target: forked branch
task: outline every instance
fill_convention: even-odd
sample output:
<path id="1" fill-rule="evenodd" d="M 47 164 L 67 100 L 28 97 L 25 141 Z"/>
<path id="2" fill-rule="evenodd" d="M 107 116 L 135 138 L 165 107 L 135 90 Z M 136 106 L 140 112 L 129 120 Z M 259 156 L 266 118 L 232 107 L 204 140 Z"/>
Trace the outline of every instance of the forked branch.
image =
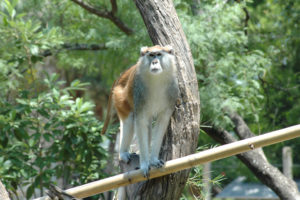
<path id="1" fill-rule="evenodd" d="M 131 35 L 133 34 L 133 30 L 128 27 L 122 20 L 115 15 L 117 11 L 117 4 L 116 0 L 111 0 L 112 9 L 113 10 L 109 11 L 106 9 L 99 10 L 87 3 L 82 0 L 70 0 L 72 1 L 89 12 L 100 17 L 108 19 L 111 21 L 120 29 L 127 35 Z"/>

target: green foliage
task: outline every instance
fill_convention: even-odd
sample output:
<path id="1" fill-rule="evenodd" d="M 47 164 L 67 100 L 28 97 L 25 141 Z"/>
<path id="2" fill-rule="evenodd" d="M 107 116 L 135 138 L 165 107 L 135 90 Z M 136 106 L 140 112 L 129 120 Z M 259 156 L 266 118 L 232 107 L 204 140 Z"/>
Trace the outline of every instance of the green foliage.
<path id="1" fill-rule="evenodd" d="M 192 194 L 193 198 L 193 199 L 200 200 L 205 200 L 207 195 L 205 190 L 205 186 L 203 181 L 204 178 L 203 173 L 206 173 L 203 171 L 203 167 L 201 164 L 200 166 L 193 168 L 192 172 L 191 172 L 186 184 L 186 190 L 190 192 Z M 222 174 L 220 174 L 218 175 L 212 179 L 208 180 L 212 187 L 213 186 L 220 186 L 221 183 L 224 179 L 224 175 Z M 179 199 L 184 200 L 190 199 L 184 195 Z"/>
<path id="2" fill-rule="evenodd" d="M 71 86 L 62 88 L 63 82 L 57 81 L 58 75 L 54 74 L 45 79 L 42 85 L 44 89 L 37 96 L 29 97 L 31 90 L 24 90 L 19 93 L 14 101 L 6 101 L 1 98 L 0 107 L 0 159 L 1 165 L 0 174 L 11 191 L 15 191 L 16 187 L 22 184 L 30 185 L 27 191 L 28 199 L 32 194 L 31 188 L 38 188 L 47 187 L 51 181 L 51 176 L 64 177 L 66 182 L 70 184 L 75 184 L 84 183 L 102 177 L 100 170 L 106 163 L 105 151 L 101 145 L 103 139 L 100 135 L 102 125 L 94 116 L 92 103 L 83 101 L 82 98 L 73 99 L 71 92 L 79 89 L 83 89 L 84 84 L 77 81 L 72 82 Z M 77 177 L 73 177 L 76 173 Z"/>
<path id="3" fill-rule="evenodd" d="M 299 27 L 300 11 L 300 1 L 280 1 L 269 0 L 251 9 L 260 15 L 253 15 L 253 19 L 251 25 L 250 33 L 253 32 L 249 37 L 251 46 L 255 46 L 265 52 L 272 60 L 273 67 L 265 74 L 263 81 L 265 100 L 266 105 L 265 107 L 263 128 L 267 130 L 274 130 L 283 127 L 295 124 L 300 123 L 299 113 L 300 111 L 300 87 L 299 78 L 300 48 L 300 31 Z"/>
<path id="4" fill-rule="evenodd" d="M 118 12 L 117 16 L 129 27 L 135 31 L 135 35 L 128 36 L 119 30 L 110 20 L 98 17 L 86 11 L 76 4 L 68 0 L 56 0 L 49 4 L 44 3 L 52 11 L 44 11 L 50 15 L 55 16 L 50 19 L 46 14 L 44 21 L 50 20 L 54 27 L 60 27 L 65 37 L 64 43 L 69 44 L 79 43 L 88 44 L 103 44 L 108 48 L 104 51 L 85 52 L 81 51 L 60 51 L 58 55 L 57 65 L 58 69 L 67 70 L 69 74 L 73 72 L 75 77 L 88 76 L 89 81 L 97 81 L 95 87 L 102 87 L 99 92 L 107 91 L 112 84 L 114 79 L 119 76 L 121 72 L 135 63 L 139 55 L 139 50 L 142 45 L 151 45 L 149 38 L 141 17 L 131 0 L 118 1 Z M 108 2 L 88 1 L 88 3 L 97 8 L 109 10 Z"/>
<path id="5" fill-rule="evenodd" d="M 299 27 L 300 13 L 300 1 L 267 0 L 262 3 L 256 4 L 252 7 L 249 7 L 249 11 L 255 13 L 252 17 L 249 30 L 249 43 L 251 48 L 255 47 L 266 53 L 272 62 L 272 66 L 265 74 L 262 78 L 263 94 L 265 96 L 264 109 L 261 113 L 261 120 L 259 124 L 251 124 L 252 129 L 256 132 L 265 132 L 282 128 L 300 123 L 300 72 L 299 64 L 300 62 L 300 31 Z M 265 151 L 268 157 L 273 163 L 277 164 L 281 163 L 282 146 L 291 146 L 293 149 L 294 177 L 299 177 L 300 173 L 298 165 L 300 161 L 300 155 L 296 153 L 299 149 L 300 141 L 299 139 L 292 140 L 265 148 Z"/>
<path id="6" fill-rule="evenodd" d="M 229 108 L 241 114 L 254 133 L 262 133 L 300 123 L 299 112 L 300 89 L 299 84 L 299 51 L 299 33 L 300 5 L 298 1 L 267 0 L 269 1 L 255 1 L 251 3 L 243 1 L 238 2 L 234 1 L 202 1 L 198 4 L 193 1 L 176 1 L 178 12 L 193 54 L 200 90 L 202 124 L 212 125 L 232 130 L 232 123 L 224 113 L 224 108 Z M 215 175 L 225 171 L 229 182 L 237 176 L 246 175 L 253 181 L 253 177 L 248 169 L 234 158 L 216 161 Z M 266 153 L 271 162 L 277 165 L 281 163 L 281 148 L 285 145 L 293 146 L 295 153 L 299 147 L 299 140 L 293 140 L 265 148 Z M 200 134 L 199 145 L 214 142 L 204 134 Z M 250 16 L 247 27 L 245 24 L 246 12 L 246 8 Z M 299 154 L 294 154 L 294 163 L 300 163 Z M 299 169 L 296 165 L 293 172 L 299 176 Z M 196 8 L 196 13 L 190 6 Z"/>
<path id="7" fill-rule="evenodd" d="M 75 79 L 68 84 L 61 80 L 57 74 L 53 73 L 49 75 L 39 67 L 44 64 L 42 54 L 46 51 L 54 52 L 64 43 L 61 29 L 57 27 L 47 28 L 38 20 L 29 18 L 27 14 L 19 14 L 16 10 L 19 1 L 5 1 L 0 3 L 1 22 L 0 27 L 0 87 L 1 91 L 0 98 L 0 176 L 9 191 L 17 196 L 17 189 L 28 188 L 23 193 L 25 198 L 29 199 L 38 187 L 42 191 L 59 178 L 63 180 L 65 184 L 71 184 L 76 185 L 104 177 L 103 169 L 106 163 L 106 151 L 103 147 L 104 138 L 100 135 L 102 124 L 96 119 L 93 110 L 95 104 L 75 96 L 76 92 L 86 89 L 87 84 Z"/>
<path id="8" fill-rule="evenodd" d="M 138 33 L 129 38 L 108 20 L 100 18 L 91 14 L 69 0 L 39 1 L 34 0 L 28 1 L 6 0 L 0 2 L 0 90 L 0 160 L 1 164 L 0 177 L 10 191 L 16 193 L 16 189 L 28 188 L 23 194 L 28 198 L 33 195 L 35 187 L 42 190 L 58 178 L 62 178 L 65 184 L 80 184 L 105 176 L 102 170 L 106 163 L 106 153 L 103 147 L 103 137 L 99 135 L 102 123 L 95 118 L 93 103 L 83 99 L 93 96 L 104 95 L 114 78 L 123 70 L 136 62 L 140 45 L 137 41 L 146 45 L 149 41 L 146 30 L 139 28 L 143 23 L 137 11 L 133 6 L 133 2 L 129 0 L 118 2 L 118 8 L 124 10 L 117 15 L 133 29 L 137 29 Z M 103 44 L 108 48 L 104 51 L 85 52 L 81 51 L 70 51 L 63 48 L 65 44 Z M 92 83 L 88 86 L 95 89 L 88 93 L 85 89 L 84 98 L 76 98 L 85 85 L 75 79 L 79 78 Z M 103 4 L 97 1 L 88 1 L 92 6 L 109 10 L 108 3 Z M 67 83 L 60 82 L 58 76 L 52 73 L 57 70 L 63 75 L 59 77 Z M 50 59 L 45 59 L 44 55 L 50 54 L 54 56 Z"/>
<path id="9" fill-rule="evenodd" d="M 22 73 L 32 66 L 35 63 L 42 60 L 40 53 L 44 50 L 50 50 L 62 44 L 63 37 L 60 33 L 59 28 L 43 28 L 40 22 L 29 19 L 30 20 L 24 20 L 24 13 L 17 13 L 14 7 L 18 2 L 13 0 L 13 4 L 6 0 L 0 3 L 1 7 L 5 7 L 3 11 L 0 10 L 0 14 L 2 23 L 0 23 L 0 56 L 1 54 L 0 63 L 0 82 L 1 80 L 0 88 L 2 92 L 0 95 L 5 95 L 10 89 L 14 90 L 20 85 L 20 80 L 23 76 Z"/>
<path id="10" fill-rule="evenodd" d="M 224 114 L 222 110 L 226 108 L 237 111 L 244 116 L 251 116 L 257 123 L 259 120 L 259 112 L 262 106 L 260 102 L 264 97 L 261 92 L 261 86 L 259 82 L 259 77 L 263 75 L 270 66 L 270 60 L 266 58 L 263 52 L 258 50 L 250 50 L 248 47 L 248 39 L 244 32 L 243 18 L 244 18 L 243 4 L 236 3 L 232 4 L 219 1 L 204 1 L 198 6 L 201 10 L 201 15 L 197 16 L 191 16 L 184 13 L 181 16 L 181 21 L 188 39 L 191 46 L 199 84 L 203 123 L 213 124 L 219 127 L 230 127 L 231 121 Z"/>

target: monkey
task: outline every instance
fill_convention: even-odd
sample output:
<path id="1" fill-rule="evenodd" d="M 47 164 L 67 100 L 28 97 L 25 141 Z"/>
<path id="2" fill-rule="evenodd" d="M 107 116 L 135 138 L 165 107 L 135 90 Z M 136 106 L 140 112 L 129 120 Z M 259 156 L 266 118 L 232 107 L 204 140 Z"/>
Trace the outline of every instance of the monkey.
<path id="1" fill-rule="evenodd" d="M 151 167 L 161 168 L 165 161 L 158 159 L 164 135 L 166 131 L 172 114 L 175 108 L 175 104 L 179 94 L 177 75 L 174 52 L 170 45 L 164 46 L 157 45 L 150 47 L 141 47 L 140 52 L 140 57 L 137 63 L 125 71 L 114 83 L 112 87 L 108 102 L 108 108 L 105 122 L 102 131 L 103 135 L 106 131 L 109 123 L 112 106 L 117 112 L 118 117 L 120 121 L 120 136 L 119 159 L 127 163 L 130 163 L 130 157 L 129 148 L 134 134 L 136 134 L 140 153 L 140 169 L 142 170 L 144 177 L 149 177 L 149 171 Z M 154 119 L 155 121 L 153 126 Z"/>

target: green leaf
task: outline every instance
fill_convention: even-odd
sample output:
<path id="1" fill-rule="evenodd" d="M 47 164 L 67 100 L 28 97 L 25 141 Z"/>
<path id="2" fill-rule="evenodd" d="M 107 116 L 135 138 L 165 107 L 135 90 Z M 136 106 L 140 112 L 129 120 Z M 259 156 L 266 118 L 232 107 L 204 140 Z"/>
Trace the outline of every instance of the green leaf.
<path id="1" fill-rule="evenodd" d="M 16 116 L 16 110 L 12 110 L 9 114 L 11 120 L 15 120 Z"/>
<path id="2" fill-rule="evenodd" d="M 89 102 L 85 102 L 85 104 L 84 102 L 82 106 L 81 106 L 79 111 L 81 112 L 79 113 L 82 113 L 90 110 L 95 106 Z"/>
<path id="3" fill-rule="evenodd" d="M 14 18 L 16 15 L 16 10 L 14 8 L 10 14 L 12 19 L 14 19 Z"/>
<path id="4" fill-rule="evenodd" d="M 37 45 L 30 45 L 30 47 L 29 48 L 32 55 L 38 55 L 39 51 L 39 49 Z"/>
<path id="5" fill-rule="evenodd" d="M 26 192 L 26 198 L 29 199 L 31 198 L 34 192 L 34 188 L 33 184 L 29 186 Z"/>
<path id="6" fill-rule="evenodd" d="M 38 109 L 38 111 L 37 109 L 38 113 L 42 115 L 43 117 L 47 118 L 51 117 L 50 116 L 47 110 L 43 109 Z"/>
<path id="7" fill-rule="evenodd" d="M 21 104 L 25 105 L 29 104 L 25 101 L 27 100 L 22 99 L 18 99 L 17 97 L 16 101 Z"/>
<path id="8" fill-rule="evenodd" d="M 80 110 L 83 102 L 83 99 L 81 98 L 76 98 L 75 103 L 77 110 L 81 111 Z"/>
<path id="9" fill-rule="evenodd" d="M 20 172 L 24 179 L 25 178 L 29 178 L 29 174 L 24 170 L 26 169 L 21 169 Z"/>
<path id="10" fill-rule="evenodd" d="M 10 160 L 6 160 L 3 164 L 3 168 L 6 170 L 9 170 L 12 165 L 12 162 Z"/>
<path id="11" fill-rule="evenodd" d="M 30 147 L 34 147 L 36 143 L 36 141 L 32 138 L 30 138 L 28 142 L 28 143 Z"/>
<path id="12" fill-rule="evenodd" d="M 48 142 L 50 142 L 53 137 L 52 134 L 48 133 L 44 133 L 46 134 L 43 134 L 44 139 Z"/>
<path id="13" fill-rule="evenodd" d="M 6 9 L 10 15 L 11 16 L 12 16 L 13 8 L 9 0 L 5 0 L 5 4 L 4 5 Z"/>
<path id="14" fill-rule="evenodd" d="M 6 16 L 3 16 L 2 19 L 4 26 L 8 26 L 9 22 L 8 24 L 8 20 Z M 1 12 L 0 11 L 0 13 L 1 13 Z"/>
<path id="15" fill-rule="evenodd" d="M 71 123 L 73 124 L 68 124 L 66 127 L 66 129 L 71 129 L 78 126 L 77 125 L 76 123 Z"/>
<path id="16" fill-rule="evenodd" d="M 80 83 L 80 80 L 75 80 L 73 81 L 72 81 L 70 86 L 72 87 L 76 87 L 80 85 L 81 81 Z"/>
<path id="17" fill-rule="evenodd" d="M 56 99 L 58 99 L 60 95 L 59 91 L 55 88 L 53 88 L 52 91 L 53 94 Z"/>

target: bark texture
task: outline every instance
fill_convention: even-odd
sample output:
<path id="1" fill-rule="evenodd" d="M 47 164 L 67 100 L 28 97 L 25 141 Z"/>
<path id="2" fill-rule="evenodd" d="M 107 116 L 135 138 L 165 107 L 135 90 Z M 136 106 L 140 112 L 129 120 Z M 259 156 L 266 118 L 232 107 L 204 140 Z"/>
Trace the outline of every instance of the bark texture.
<path id="1" fill-rule="evenodd" d="M 170 160 L 188 155 L 195 152 L 197 145 L 199 129 L 200 113 L 200 104 L 197 80 L 192 57 L 191 52 L 177 15 L 172 0 L 161 1 L 151 0 L 146 1 L 142 0 L 135 0 L 134 2 L 139 10 L 147 28 L 150 38 L 154 44 L 165 45 L 170 44 L 174 48 L 177 64 L 178 78 L 180 93 L 180 97 L 177 102 L 175 110 L 171 119 L 169 127 L 164 139 L 160 155 L 163 160 Z M 132 185 L 125 188 L 127 199 L 141 199 L 146 200 L 155 199 L 174 200 L 179 199 L 188 177 L 189 170 L 185 170 L 177 173 Z M 126 172 L 130 167 L 135 168 L 134 164 L 139 162 L 131 162 L 129 167 L 121 163 L 121 168 Z"/>
<path id="2" fill-rule="evenodd" d="M 7 192 L 5 187 L 0 180 L 0 199 L 3 200 L 10 200 L 8 192 Z"/>
<path id="3" fill-rule="evenodd" d="M 261 182 L 273 190 L 281 199 L 286 200 L 300 200 L 300 195 L 296 183 L 291 179 L 285 176 L 275 167 L 268 162 L 264 153 L 262 149 L 258 149 L 247 152 L 237 155 L 237 156 L 254 174 Z M 249 138 L 255 136 L 244 121 L 241 116 L 235 113 L 229 112 L 229 116 L 235 125 L 235 131 L 240 139 L 244 139 Z M 209 129 L 207 128 L 204 130 L 214 139 L 219 142 L 223 144 L 231 143 L 237 140 L 229 133 L 227 131 L 216 128 Z"/>

